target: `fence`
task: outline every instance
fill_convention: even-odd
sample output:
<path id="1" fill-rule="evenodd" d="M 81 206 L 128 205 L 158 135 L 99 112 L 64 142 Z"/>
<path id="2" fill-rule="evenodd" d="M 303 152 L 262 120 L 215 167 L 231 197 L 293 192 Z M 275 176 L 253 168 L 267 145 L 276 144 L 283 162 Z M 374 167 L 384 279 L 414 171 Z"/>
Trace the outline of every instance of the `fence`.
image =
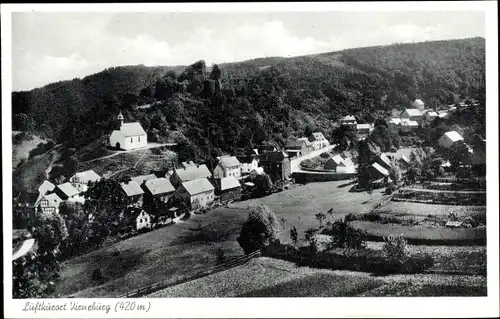
<path id="1" fill-rule="evenodd" d="M 296 172 L 292 174 L 292 176 L 296 183 L 305 184 L 311 182 L 323 182 L 332 181 L 347 180 L 352 179 L 356 177 L 356 173 L 343 173 L 321 172 L 314 172 Z"/>
<path id="2" fill-rule="evenodd" d="M 247 262 L 252 259 L 260 256 L 262 251 L 258 250 L 247 255 L 240 257 L 232 259 L 227 262 L 203 271 L 201 271 L 187 275 L 179 276 L 171 278 L 143 287 L 133 290 L 117 296 L 116 298 L 134 298 L 153 293 L 153 292 L 193 280 L 213 274 L 233 267 L 239 266 Z"/>
<path id="3" fill-rule="evenodd" d="M 393 197 L 393 201 L 404 201 L 435 204 L 454 205 L 486 205 L 486 195 L 485 191 L 453 191 L 431 190 L 411 188 L 404 188 Z"/>

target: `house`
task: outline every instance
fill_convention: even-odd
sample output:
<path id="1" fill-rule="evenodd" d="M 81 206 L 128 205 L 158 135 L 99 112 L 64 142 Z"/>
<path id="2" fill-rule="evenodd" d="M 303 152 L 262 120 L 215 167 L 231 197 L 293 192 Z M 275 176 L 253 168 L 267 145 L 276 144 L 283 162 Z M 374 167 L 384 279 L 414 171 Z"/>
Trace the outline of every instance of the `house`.
<path id="1" fill-rule="evenodd" d="M 124 123 L 124 118 L 120 111 L 117 119 L 120 123 L 119 129 L 112 132 L 109 138 L 110 146 L 117 148 L 115 149 L 130 150 L 135 149 L 143 147 L 147 145 L 147 135 L 139 122 Z"/>
<path id="2" fill-rule="evenodd" d="M 419 99 L 417 99 L 413 102 L 413 106 L 415 109 L 422 110 L 424 109 L 425 105 L 423 101 Z"/>
<path id="3" fill-rule="evenodd" d="M 398 129 L 400 127 L 401 123 L 401 119 L 399 118 L 390 118 L 387 122 L 389 128 L 392 129 Z"/>
<path id="4" fill-rule="evenodd" d="M 15 201 L 13 208 L 13 224 L 15 228 L 23 228 L 28 226 L 27 223 L 34 218 L 35 210 L 35 206 L 38 200 L 39 193 L 35 192 L 36 193 L 26 192 L 21 192 L 19 196 Z"/>
<path id="5" fill-rule="evenodd" d="M 324 168 L 328 170 L 333 170 L 340 173 L 345 173 L 347 170 L 347 168 L 342 157 L 340 155 L 336 155 L 332 157 L 324 164 Z"/>
<path id="6" fill-rule="evenodd" d="M 421 122 L 423 115 L 421 111 L 421 110 L 414 108 L 407 108 L 402 111 L 400 117 L 405 119 L 409 119 L 413 121 Z"/>
<path id="7" fill-rule="evenodd" d="M 382 166 L 384 168 L 388 170 L 390 169 L 392 165 L 391 166 L 391 161 L 387 156 L 386 154 L 382 153 L 376 158 L 375 162 Z"/>
<path id="8" fill-rule="evenodd" d="M 264 168 L 264 172 L 270 175 L 273 181 L 278 180 L 286 180 L 290 179 L 291 171 L 290 160 L 287 154 L 283 152 L 269 152 L 260 155 L 260 165 Z"/>
<path id="9" fill-rule="evenodd" d="M 35 205 L 35 213 L 37 213 L 40 206 L 42 213 L 46 214 L 51 213 L 58 213 L 59 211 L 59 206 L 62 201 L 63 203 L 63 201 L 57 194 L 53 193 L 52 194 L 44 195 Z"/>
<path id="10" fill-rule="evenodd" d="M 74 187 L 81 193 L 83 193 L 87 191 L 88 186 L 89 182 L 95 182 L 99 181 L 102 177 L 92 170 L 86 170 L 88 171 L 78 172 L 74 174 L 74 175 L 70 177 L 69 181 L 73 187 Z"/>
<path id="11" fill-rule="evenodd" d="M 350 166 L 354 168 L 354 164 L 350 158 L 348 157 L 347 157 L 343 159 L 344 164 L 349 167 Z"/>
<path id="12" fill-rule="evenodd" d="M 135 182 L 139 185 L 142 185 L 145 181 L 152 180 L 156 179 L 158 177 L 154 174 L 149 174 L 147 175 L 143 175 L 132 177 L 131 176 L 131 180 Z"/>
<path id="13" fill-rule="evenodd" d="M 277 150 L 278 149 L 274 146 L 270 145 L 259 145 L 257 149 L 258 154 L 262 154 L 268 152 L 276 152 Z"/>
<path id="14" fill-rule="evenodd" d="M 447 221 L 445 225 L 446 228 L 459 228 L 464 227 L 464 223 L 461 221 Z"/>
<path id="15" fill-rule="evenodd" d="M 201 178 L 199 179 L 191 180 L 183 182 L 179 188 L 178 188 L 173 196 L 183 201 L 184 201 L 191 210 L 195 210 L 201 208 L 206 207 L 214 202 L 215 196 L 214 192 L 215 188 L 209 181 L 207 178 Z"/>
<path id="16" fill-rule="evenodd" d="M 128 183 L 121 182 L 120 185 L 121 188 L 127 197 L 128 197 L 130 204 L 129 206 L 141 207 L 143 202 L 143 196 L 144 192 L 140 185 L 133 181 L 126 182 Z"/>
<path id="17" fill-rule="evenodd" d="M 426 111 L 424 118 L 425 116 L 425 122 L 427 123 L 431 123 L 438 117 L 438 113 L 434 111 L 428 111 L 427 113 Z"/>
<path id="18" fill-rule="evenodd" d="M 71 183 L 67 182 L 63 184 L 61 184 L 56 186 L 54 193 L 58 195 L 63 201 L 78 202 L 83 203 L 85 200 L 83 196 L 80 196 L 80 193 Z"/>
<path id="19" fill-rule="evenodd" d="M 153 198 L 156 198 L 163 202 L 167 202 L 168 200 L 175 191 L 175 189 L 168 179 L 164 178 L 157 178 L 151 179 L 146 180 L 142 186 L 143 190 L 144 190 L 145 200 L 148 199 L 148 203 Z"/>
<path id="20" fill-rule="evenodd" d="M 221 202 L 226 202 L 236 200 L 241 198 L 241 185 L 239 181 L 233 176 L 223 178 L 214 180 L 215 188 L 215 194 L 220 196 Z"/>
<path id="21" fill-rule="evenodd" d="M 417 121 L 408 119 L 403 119 L 402 118 L 400 127 L 402 131 L 409 132 L 419 128 L 419 125 Z"/>
<path id="22" fill-rule="evenodd" d="M 125 224 L 127 224 L 129 229 L 132 228 L 137 231 L 141 231 L 148 230 L 152 228 L 152 219 L 150 215 L 146 211 L 141 208 L 133 207 L 128 207 L 122 215 L 126 220 Z"/>
<path id="23" fill-rule="evenodd" d="M 382 178 L 386 178 L 390 175 L 389 174 L 388 170 L 383 167 L 380 164 L 376 163 L 371 164 L 373 165 L 368 166 L 368 174 L 371 180 L 378 180 Z"/>
<path id="24" fill-rule="evenodd" d="M 356 124 L 357 124 L 355 117 L 351 115 L 349 115 L 340 119 L 340 125 L 343 126 L 345 126 L 354 129 L 356 128 Z"/>
<path id="25" fill-rule="evenodd" d="M 176 169 L 170 177 L 170 181 L 173 186 L 177 188 L 184 182 L 192 180 L 200 179 L 205 178 L 210 178 L 212 175 L 208 169 L 206 165 L 202 164 L 202 165 L 191 166 L 186 168 Z"/>
<path id="26" fill-rule="evenodd" d="M 449 116 L 449 114 L 447 110 L 440 110 L 436 113 L 438 113 L 438 117 L 444 119 L 448 118 Z"/>
<path id="27" fill-rule="evenodd" d="M 450 147 L 454 144 L 461 141 L 462 141 L 463 143 L 464 139 L 458 132 L 454 131 L 449 131 L 444 134 L 438 141 L 438 145 L 445 148 L 449 148 Z"/>
<path id="28" fill-rule="evenodd" d="M 314 150 L 318 150 L 319 149 L 324 148 L 330 145 L 329 141 L 327 140 L 321 132 L 313 132 L 311 138 L 310 136 L 310 140 L 312 144 Z"/>
<path id="29" fill-rule="evenodd" d="M 255 155 L 246 155 L 244 156 L 238 156 L 237 158 L 240 163 L 240 166 L 241 174 L 249 174 L 250 172 L 258 167 L 258 161 Z"/>
<path id="30" fill-rule="evenodd" d="M 403 153 L 398 159 L 398 163 L 402 169 L 406 170 L 409 166 L 410 166 L 411 162 Z"/>
<path id="31" fill-rule="evenodd" d="M 39 186 L 39 188 L 38 189 L 40 198 L 48 193 L 53 191 L 54 190 L 56 186 L 52 183 L 46 180 Z"/>
<path id="32" fill-rule="evenodd" d="M 249 173 L 248 178 L 251 180 L 255 178 L 255 176 L 259 175 L 263 175 L 265 174 L 264 169 L 263 167 L 258 167 L 254 169 Z"/>
<path id="33" fill-rule="evenodd" d="M 357 133 L 362 134 L 369 134 L 372 129 L 372 128 L 371 124 L 356 124 L 356 129 Z"/>
<path id="34" fill-rule="evenodd" d="M 241 177 L 240 161 L 234 156 L 229 156 L 225 155 L 225 156 L 218 157 L 219 161 L 213 172 L 214 178 L 220 179 L 221 178 L 232 176 L 238 179 Z"/>
<path id="35" fill-rule="evenodd" d="M 305 138 L 300 138 L 296 140 L 289 141 L 286 146 L 285 148 L 285 152 L 291 157 L 299 157 L 303 155 L 307 154 L 314 149 L 313 144 L 308 140 L 310 139 L 303 137 Z"/>

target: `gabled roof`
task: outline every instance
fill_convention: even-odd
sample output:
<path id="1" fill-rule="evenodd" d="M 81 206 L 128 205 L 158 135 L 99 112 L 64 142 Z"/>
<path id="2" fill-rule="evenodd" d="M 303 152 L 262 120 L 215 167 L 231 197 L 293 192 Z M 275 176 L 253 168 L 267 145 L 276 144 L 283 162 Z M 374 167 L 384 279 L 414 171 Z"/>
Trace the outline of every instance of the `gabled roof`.
<path id="1" fill-rule="evenodd" d="M 301 137 L 303 138 L 299 138 L 296 140 L 302 142 L 307 146 L 311 146 L 311 143 L 307 137 Z"/>
<path id="2" fill-rule="evenodd" d="M 389 121 L 389 123 L 392 123 L 398 125 L 401 123 L 401 119 L 399 118 L 391 118 Z"/>
<path id="3" fill-rule="evenodd" d="M 155 174 L 150 174 L 146 175 L 142 175 L 133 177 L 130 179 L 135 182 L 139 185 L 142 185 L 143 182 L 149 180 L 155 179 L 157 178 Z"/>
<path id="4" fill-rule="evenodd" d="M 419 109 L 411 108 L 407 108 L 402 112 L 403 114 L 406 110 L 406 113 L 410 116 L 421 116 L 422 114 L 420 110 Z"/>
<path id="5" fill-rule="evenodd" d="M 356 120 L 354 116 L 350 115 L 346 116 L 340 119 L 340 121 L 354 121 Z"/>
<path id="6" fill-rule="evenodd" d="M 130 123 L 123 123 L 121 127 L 120 128 L 121 133 L 126 137 L 136 136 L 145 135 L 146 133 L 142 127 L 139 122 L 132 122 Z"/>
<path id="7" fill-rule="evenodd" d="M 176 190 L 175 189 L 167 178 L 157 178 L 155 179 L 146 180 L 144 187 L 153 195 L 172 193 Z"/>
<path id="8" fill-rule="evenodd" d="M 185 168 L 180 169 L 176 169 L 175 172 L 179 177 L 181 181 L 185 182 L 186 181 L 204 178 L 210 177 L 212 175 L 204 163 L 203 165 L 192 166 Z"/>
<path id="9" fill-rule="evenodd" d="M 196 164 L 192 161 L 188 161 L 186 162 L 182 162 L 182 166 L 185 167 L 196 166 Z"/>
<path id="10" fill-rule="evenodd" d="M 422 105 L 423 107 L 424 103 L 421 99 L 417 99 L 414 101 L 414 105 Z"/>
<path id="11" fill-rule="evenodd" d="M 46 180 L 39 186 L 38 191 L 43 195 L 44 195 L 48 192 L 54 190 L 55 186 L 54 184 Z"/>
<path id="12" fill-rule="evenodd" d="M 57 186 L 57 188 L 67 196 L 70 197 L 74 196 L 79 194 L 79 191 L 70 183 L 68 182 Z"/>
<path id="13" fill-rule="evenodd" d="M 344 162 L 343 158 L 339 155 L 334 155 L 336 156 L 331 157 L 332 162 L 333 161 L 338 165 L 345 165 Z"/>
<path id="14" fill-rule="evenodd" d="M 57 203 L 57 208 L 62 201 L 63 201 L 57 194 L 53 193 L 52 194 L 46 195 L 41 198 L 40 201 L 39 201 L 35 204 L 38 205 L 42 199 L 46 199 L 49 203 L 49 206 L 54 207 L 52 203 L 55 202 Z"/>
<path id="15" fill-rule="evenodd" d="M 258 167 L 254 169 L 249 173 L 251 174 L 255 174 L 260 175 L 264 174 L 264 168 L 262 167 Z"/>
<path id="16" fill-rule="evenodd" d="M 389 158 L 388 158 L 386 154 L 382 153 L 383 154 L 380 154 L 378 158 L 384 163 L 388 166 L 391 166 L 391 162 Z"/>
<path id="17" fill-rule="evenodd" d="M 379 172 L 385 176 L 389 176 L 389 174 L 388 170 L 383 167 L 379 164 L 378 163 L 374 163 L 370 166 L 372 167 Z"/>
<path id="18" fill-rule="evenodd" d="M 120 185 L 121 187 L 128 197 L 139 195 L 143 194 L 144 193 L 142 189 L 137 182 L 133 181 L 129 181 L 128 183 L 120 183 Z"/>
<path id="19" fill-rule="evenodd" d="M 87 184 L 90 181 L 94 182 L 100 180 L 102 177 L 98 175 L 95 171 L 91 170 L 86 170 L 88 171 L 79 172 L 75 173 L 70 179 L 70 182 L 75 182 Z"/>
<path id="20" fill-rule="evenodd" d="M 463 140 L 463 138 L 458 132 L 454 131 L 450 131 L 448 132 L 447 132 L 443 135 L 445 136 L 453 142 L 457 142 L 458 141 Z"/>
<path id="21" fill-rule="evenodd" d="M 238 180 L 233 176 L 229 176 L 229 177 L 222 178 L 220 181 L 221 189 L 222 191 L 236 188 L 241 186 Z"/>
<path id="22" fill-rule="evenodd" d="M 227 168 L 238 166 L 241 164 L 235 156 L 221 156 L 219 159 L 219 163 L 222 167 Z"/>
<path id="23" fill-rule="evenodd" d="M 202 179 L 198 179 L 187 181 L 182 183 L 182 187 L 192 196 L 201 193 L 214 190 L 214 188 L 212 184 L 205 178 L 200 178 Z"/>
<path id="24" fill-rule="evenodd" d="M 434 111 L 430 111 L 426 113 L 426 116 L 429 117 L 437 117 L 438 115 L 438 113 Z"/>
<path id="25" fill-rule="evenodd" d="M 402 119 L 401 121 L 401 125 L 404 126 L 418 126 L 418 122 L 413 120 L 406 119 Z"/>
<path id="26" fill-rule="evenodd" d="M 404 154 L 398 159 L 401 160 L 408 164 L 410 163 L 410 161 Z"/>

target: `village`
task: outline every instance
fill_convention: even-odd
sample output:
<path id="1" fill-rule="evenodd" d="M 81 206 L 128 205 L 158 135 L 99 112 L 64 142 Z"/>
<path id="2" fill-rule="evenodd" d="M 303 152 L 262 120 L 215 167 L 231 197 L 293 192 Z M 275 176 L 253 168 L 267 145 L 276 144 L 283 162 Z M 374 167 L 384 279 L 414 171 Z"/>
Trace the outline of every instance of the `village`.
<path id="1" fill-rule="evenodd" d="M 123 204 L 121 216 L 126 216 L 125 227 L 117 232 L 124 238 L 181 221 L 193 214 L 202 214 L 211 209 L 230 203 L 268 195 L 313 181 L 352 180 L 358 178 L 357 188 L 368 191 L 389 186 L 395 189 L 406 183 L 407 178 L 392 182 L 390 171 L 395 165 L 400 168 L 405 177 L 413 163 L 409 153 L 393 152 L 382 153 L 374 159 L 368 168 L 366 177 L 362 181 L 357 170 L 357 158 L 342 157 L 321 132 L 312 132 L 311 136 L 304 136 L 290 142 L 281 150 L 274 146 L 262 145 L 249 154 L 243 152 L 219 156 L 213 170 L 206 165 L 189 161 L 178 163 L 175 168 L 140 176 L 132 176 L 119 183 L 120 190 L 127 199 Z M 37 193 L 23 193 L 14 199 L 14 243 L 18 249 L 13 256 L 16 260 L 34 249 L 37 245 L 30 237 L 26 222 L 38 214 L 58 213 L 61 202 L 84 203 L 89 197 L 87 190 L 104 178 L 91 169 L 77 172 L 63 183 L 57 185 L 47 180 L 40 185 Z M 469 107 L 465 102 L 445 108 L 435 109 L 426 108 L 420 99 L 416 99 L 411 108 L 405 108 L 398 117 L 386 118 L 388 129 L 406 133 L 429 126 L 436 118 L 446 118 L 458 108 Z M 135 151 L 148 146 L 147 135 L 139 122 L 126 123 L 121 113 L 116 117 L 117 129 L 111 132 L 109 139 L 109 147 L 116 150 Z M 448 131 L 440 137 L 436 146 L 445 150 L 460 144 L 466 147 L 472 160 L 468 165 L 485 165 L 484 155 L 478 158 L 471 147 L 464 143 L 464 138 L 456 131 Z M 354 132 L 361 142 L 374 130 L 374 123 L 357 123 L 355 116 L 346 115 L 333 125 Z M 312 158 L 321 158 L 322 165 L 318 168 L 311 168 L 304 164 Z M 448 169 L 451 165 L 449 161 L 442 161 L 440 169 Z M 88 214 L 89 223 L 94 221 L 94 215 Z"/>

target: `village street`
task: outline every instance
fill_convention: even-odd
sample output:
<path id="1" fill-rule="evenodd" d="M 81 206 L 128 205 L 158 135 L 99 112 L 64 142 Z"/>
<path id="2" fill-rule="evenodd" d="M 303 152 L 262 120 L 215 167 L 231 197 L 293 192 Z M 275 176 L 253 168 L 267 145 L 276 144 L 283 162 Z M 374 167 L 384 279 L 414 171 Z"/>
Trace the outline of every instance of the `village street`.
<path id="1" fill-rule="evenodd" d="M 146 146 L 132 149 L 128 150 L 120 150 L 116 151 L 112 154 L 105 156 L 89 160 L 86 162 L 91 162 L 104 159 L 110 158 L 118 155 L 124 153 L 136 152 L 138 151 L 156 148 L 160 147 L 171 146 L 175 146 L 178 144 L 176 143 L 161 143 L 163 144 L 155 143 L 148 143 Z"/>
<path id="2" fill-rule="evenodd" d="M 294 158 L 290 160 L 291 172 L 292 173 L 301 172 L 305 172 L 307 171 L 302 171 L 300 167 L 300 163 L 304 160 L 314 158 L 325 152 L 329 152 L 330 151 L 336 147 L 336 145 L 332 145 L 313 151 L 300 157 Z"/>

